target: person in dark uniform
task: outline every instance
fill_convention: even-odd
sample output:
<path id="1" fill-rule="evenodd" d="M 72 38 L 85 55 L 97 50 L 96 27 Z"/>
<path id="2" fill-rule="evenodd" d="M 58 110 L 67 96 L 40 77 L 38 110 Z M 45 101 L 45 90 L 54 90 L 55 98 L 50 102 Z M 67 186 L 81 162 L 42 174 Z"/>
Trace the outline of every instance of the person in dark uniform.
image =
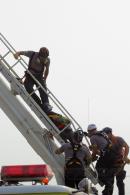
<path id="1" fill-rule="evenodd" d="M 41 108 L 46 112 L 51 111 L 52 107 L 49 104 L 48 96 L 46 92 L 47 91 L 46 86 L 46 82 L 49 72 L 50 61 L 49 54 L 49 50 L 45 47 L 41 47 L 43 48 L 40 48 L 39 52 L 31 51 L 19 51 L 14 54 L 15 59 L 19 59 L 17 58 L 21 55 L 23 55 L 29 58 L 29 60 L 28 69 L 31 73 L 39 82 L 42 86 L 43 86 L 44 90 L 40 88 L 38 89 L 41 99 L 38 97 L 36 93 L 32 93 L 32 92 L 35 90 L 33 88 L 35 84 L 38 88 L 38 85 L 28 72 L 26 71 L 25 77 L 24 86 L 28 93 L 31 94 L 32 97 Z"/>
<path id="2" fill-rule="evenodd" d="M 99 130 L 98 132 L 97 128 L 95 124 L 89 124 L 87 130 L 87 135 L 90 139 L 91 144 L 90 148 L 92 152 L 92 158 L 93 160 L 97 160 L 96 163 L 96 167 L 95 167 L 97 171 L 98 175 L 99 184 L 102 186 L 104 185 L 104 188 L 102 192 L 103 195 L 112 195 L 113 191 L 113 187 L 114 173 L 112 168 L 112 170 L 107 168 L 105 161 L 104 154 L 109 144 L 108 136 L 104 133 L 103 135 Z M 112 167 L 111 165 L 110 169 Z"/>
<path id="3" fill-rule="evenodd" d="M 123 195 L 125 194 L 123 181 L 125 177 L 125 172 L 122 168 L 124 163 L 128 163 L 129 158 L 128 160 L 127 156 L 129 151 L 129 148 L 127 144 L 124 140 L 123 138 L 112 135 L 112 129 L 108 127 L 106 127 L 100 131 L 97 131 L 97 128 L 95 124 L 90 124 L 87 130 L 88 132 L 88 136 L 90 139 L 93 159 L 97 154 L 99 157 L 96 163 L 96 168 L 98 173 L 99 183 L 101 183 L 101 185 L 105 185 L 105 187 L 103 191 L 102 192 L 103 195 L 111 195 L 113 194 L 113 190 L 114 178 L 116 175 L 118 189 L 119 191 L 119 195 Z M 122 157 L 122 150 L 124 150 L 124 154 Z"/>
<path id="4" fill-rule="evenodd" d="M 125 187 L 124 180 L 126 176 L 126 171 L 124 169 L 125 164 L 128 163 L 129 165 L 130 161 L 127 156 L 128 156 L 129 151 L 129 147 L 125 140 L 121 137 L 113 135 L 112 130 L 111 128 L 107 127 L 103 129 L 103 133 L 104 131 L 108 136 L 111 141 L 113 146 L 113 150 L 116 151 L 117 158 L 116 159 L 115 163 L 117 170 L 117 172 L 115 174 L 116 180 L 116 184 L 118 188 L 119 195 L 125 195 Z"/>

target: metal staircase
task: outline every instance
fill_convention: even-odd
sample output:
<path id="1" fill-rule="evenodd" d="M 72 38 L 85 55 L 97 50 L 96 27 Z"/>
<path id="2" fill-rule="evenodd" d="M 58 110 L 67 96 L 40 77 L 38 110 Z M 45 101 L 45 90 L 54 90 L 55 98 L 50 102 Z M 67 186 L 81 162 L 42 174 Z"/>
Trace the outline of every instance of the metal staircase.
<path id="1" fill-rule="evenodd" d="M 39 87 L 34 90 L 35 93 L 37 90 L 40 87 L 46 92 L 42 86 L 34 77 L 28 70 L 28 66 L 25 60 L 21 57 L 17 60 L 14 59 L 13 55 L 16 51 L 3 35 L 0 32 L 0 70 L 1 74 L 0 83 L 0 105 L 3 110 L 10 119 L 15 125 L 22 134 L 33 148 L 41 157 L 46 163 L 50 165 L 55 173 L 57 181 L 60 185 L 64 183 L 63 175 L 64 157 L 63 155 L 55 155 L 55 149 L 64 142 L 60 135 L 61 131 L 57 127 L 50 119 L 47 115 L 39 106 L 33 99 L 31 96 L 33 94 L 28 94 L 24 87 L 17 78 L 21 78 L 26 70 L 37 83 Z M 58 100 L 51 91 L 47 87 L 47 93 L 52 103 L 59 113 L 69 119 L 71 127 L 74 131 L 78 129 L 82 129 L 78 123 L 72 116 Z M 94 184 L 98 183 L 97 182 L 97 176 L 93 170 L 95 169 L 89 167 L 87 170 L 89 177 Z M 49 137 L 49 131 L 53 134 L 54 139 Z M 67 126 L 62 130 L 62 132 L 66 130 Z M 14 93 L 19 95 L 15 97 Z M 87 139 L 88 145 L 89 143 Z"/>

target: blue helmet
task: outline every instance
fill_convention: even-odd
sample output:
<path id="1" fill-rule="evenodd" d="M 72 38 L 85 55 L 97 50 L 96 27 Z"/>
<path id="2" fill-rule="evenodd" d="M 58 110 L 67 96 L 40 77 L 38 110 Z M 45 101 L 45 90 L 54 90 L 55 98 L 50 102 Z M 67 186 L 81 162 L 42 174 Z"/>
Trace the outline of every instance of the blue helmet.
<path id="1" fill-rule="evenodd" d="M 112 128 L 108 127 L 106 127 L 102 129 L 103 132 L 107 134 L 112 133 Z"/>

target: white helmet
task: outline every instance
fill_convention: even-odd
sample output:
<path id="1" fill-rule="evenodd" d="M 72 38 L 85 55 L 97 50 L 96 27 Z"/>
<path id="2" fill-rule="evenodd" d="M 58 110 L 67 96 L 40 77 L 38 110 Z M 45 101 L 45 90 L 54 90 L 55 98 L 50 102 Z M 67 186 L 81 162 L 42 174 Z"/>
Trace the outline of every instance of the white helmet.
<path id="1" fill-rule="evenodd" d="M 97 130 L 97 128 L 95 124 L 89 124 L 87 130 L 87 131 L 96 130 Z"/>

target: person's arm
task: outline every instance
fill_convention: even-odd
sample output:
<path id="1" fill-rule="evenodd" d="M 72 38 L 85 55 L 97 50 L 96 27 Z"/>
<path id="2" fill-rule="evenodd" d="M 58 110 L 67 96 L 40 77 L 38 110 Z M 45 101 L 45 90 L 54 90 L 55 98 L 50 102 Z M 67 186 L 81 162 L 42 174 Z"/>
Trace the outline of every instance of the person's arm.
<path id="1" fill-rule="evenodd" d="M 94 145 L 91 145 L 92 157 L 92 159 L 95 159 L 97 155 L 100 156 L 101 154 L 101 153 L 97 145 L 96 144 L 92 144 Z"/>
<path id="2" fill-rule="evenodd" d="M 100 150 L 97 139 L 97 136 L 93 136 L 91 137 L 90 138 L 90 142 L 91 144 L 90 149 L 92 152 L 92 157 L 94 160 L 97 155 L 99 155 L 100 157 L 101 153 Z"/>
<path id="3" fill-rule="evenodd" d="M 127 143 L 125 143 L 123 147 L 124 149 L 124 160 L 127 164 L 128 159 L 129 149 L 129 147 Z"/>
<path id="4" fill-rule="evenodd" d="M 21 55 L 21 51 L 16 52 L 15 54 L 13 54 L 15 59 L 19 59 L 17 58 Z"/>
<path id="5" fill-rule="evenodd" d="M 55 152 L 55 154 L 60 154 L 64 152 L 60 149 L 62 148 L 58 148 Z"/>
<path id="6" fill-rule="evenodd" d="M 85 158 L 84 159 L 86 166 L 89 166 L 92 161 L 92 157 L 88 147 L 84 144 L 83 144 L 85 152 Z"/>
<path id="7" fill-rule="evenodd" d="M 35 51 L 18 51 L 14 54 L 13 54 L 15 59 L 18 59 L 20 55 L 23 55 L 30 58 L 32 55 L 32 53 Z"/>
<path id="8" fill-rule="evenodd" d="M 88 153 L 85 158 L 85 160 L 84 158 L 86 166 L 89 166 L 92 161 L 92 157 L 90 153 Z"/>
<path id="9" fill-rule="evenodd" d="M 64 143 L 60 148 L 56 149 L 55 152 L 56 154 L 60 154 L 64 152 Z"/>
<path id="10" fill-rule="evenodd" d="M 44 78 L 45 82 L 47 78 L 48 77 L 50 64 L 50 59 L 48 57 L 47 63 L 45 65 Z"/>

